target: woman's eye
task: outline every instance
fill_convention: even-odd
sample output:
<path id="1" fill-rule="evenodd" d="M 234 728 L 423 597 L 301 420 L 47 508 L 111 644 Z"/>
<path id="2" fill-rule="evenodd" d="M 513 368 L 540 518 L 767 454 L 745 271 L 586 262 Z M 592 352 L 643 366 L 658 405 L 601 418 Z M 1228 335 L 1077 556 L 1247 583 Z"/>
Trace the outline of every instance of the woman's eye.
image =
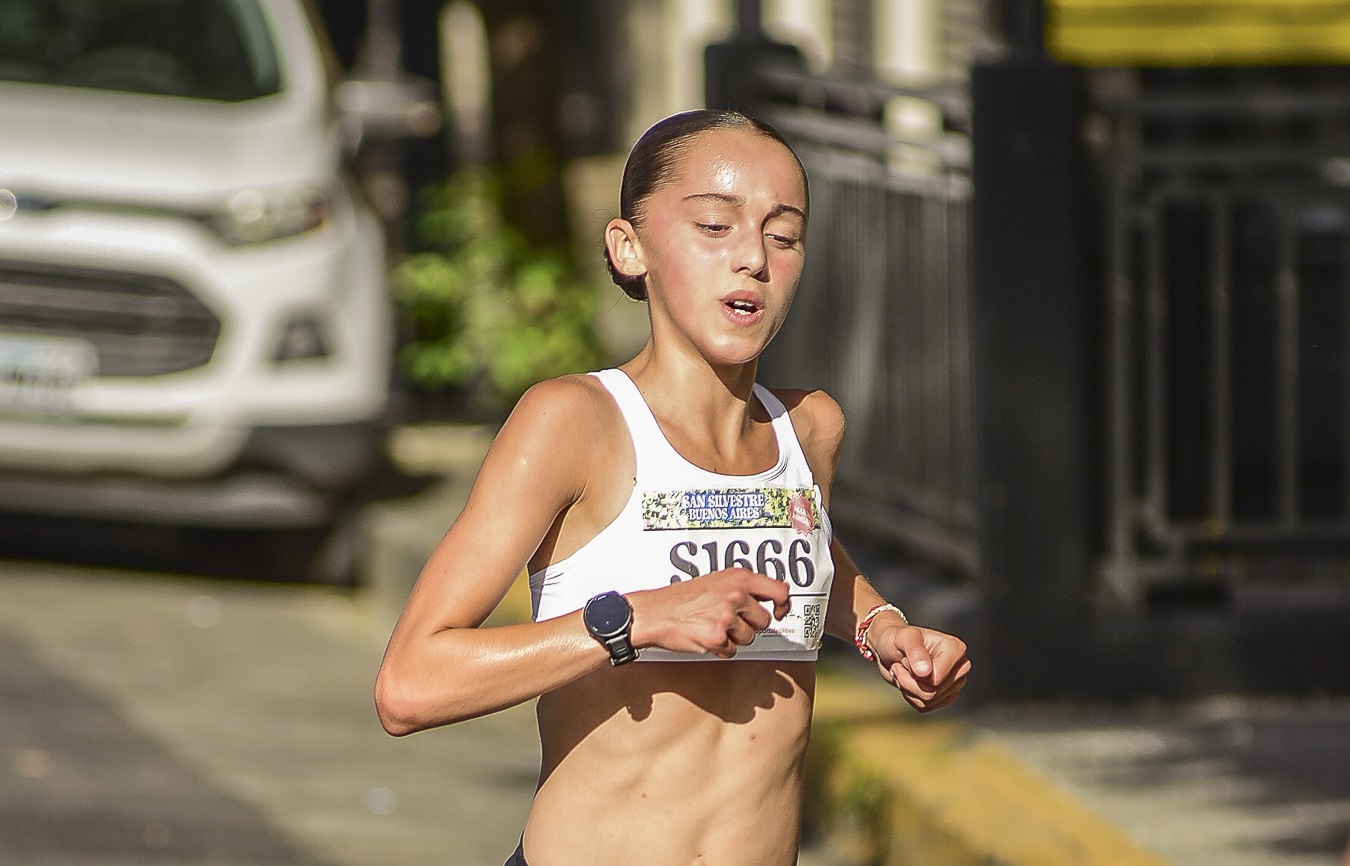
<path id="1" fill-rule="evenodd" d="M 796 246 L 799 242 L 799 238 L 791 235 L 773 234 L 768 235 L 770 240 L 779 246 L 785 248 L 791 248 Z"/>
<path id="2" fill-rule="evenodd" d="M 729 226 L 724 224 L 710 223 L 697 223 L 699 228 L 706 233 L 713 234 L 719 234 L 729 230 Z"/>

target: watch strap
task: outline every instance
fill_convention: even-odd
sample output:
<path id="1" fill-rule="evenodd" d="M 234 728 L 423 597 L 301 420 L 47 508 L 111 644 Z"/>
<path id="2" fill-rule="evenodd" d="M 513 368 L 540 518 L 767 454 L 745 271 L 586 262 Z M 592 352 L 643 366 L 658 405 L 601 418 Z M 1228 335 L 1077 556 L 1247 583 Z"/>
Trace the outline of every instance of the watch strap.
<path id="1" fill-rule="evenodd" d="M 638 654 L 631 642 L 630 635 L 627 632 L 605 639 L 604 643 L 611 655 L 611 665 L 616 666 L 634 661 L 638 658 Z"/>

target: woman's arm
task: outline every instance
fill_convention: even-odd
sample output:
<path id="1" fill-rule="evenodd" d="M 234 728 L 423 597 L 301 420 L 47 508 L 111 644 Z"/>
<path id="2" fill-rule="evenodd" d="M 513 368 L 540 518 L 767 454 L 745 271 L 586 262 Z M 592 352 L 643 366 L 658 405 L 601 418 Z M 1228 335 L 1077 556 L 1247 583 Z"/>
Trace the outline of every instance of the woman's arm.
<path id="1" fill-rule="evenodd" d="M 956 700 L 967 679 L 970 668 L 966 644 L 953 635 L 911 624 L 900 614 L 890 609 L 875 614 L 864 634 L 864 644 L 872 654 L 882 677 L 901 691 L 906 701 L 922 713 L 947 706 Z M 835 569 L 825 630 L 851 644 L 856 640 L 858 627 L 876 608 L 887 603 L 866 579 L 836 538 L 831 545 Z"/>
<path id="2" fill-rule="evenodd" d="M 480 628 L 563 514 L 589 510 L 591 522 L 602 527 L 613 517 L 614 481 L 626 475 L 615 463 L 628 434 L 612 401 L 599 385 L 577 376 L 537 384 L 520 400 L 487 454 L 463 511 L 427 561 L 393 631 L 376 682 L 376 707 L 382 724 L 391 734 L 402 735 L 490 713 L 537 697 L 608 665 L 609 652 L 586 632 L 580 611 L 547 621 L 490 628 Z M 787 613 L 787 588 L 778 581 L 740 569 L 730 569 L 676 585 L 627 595 L 633 609 L 632 641 L 639 650 L 651 646 L 730 657 L 770 621 L 759 601 L 774 601 L 780 617 Z"/>
<path id="3" fill-rule="evenodd" d="M 376 708 L 387 731 L 399 735 L 489 713 L 526 701 L 606 664 L 608 652 L 585 632 L 579 613 L 549 621 L 484 629 L 479 627 L 504 596 L 559 515 L 584 496 L 598 424 L 596 397 L 584 383 L 563 379 L 540 383 L 526 393 L 503 426 L 483 462 L 464 509 L 428 559 L 393 631 L 376 682 Z"/>
<path id="4" fill-rule="evenodd" d="M 965 643 L 955 636 L 909 624 L 899 612 L 884 610 L 875 614 L 865 633 L 865 645 L 874 656 L 883 679 L 900 689 L 907 702 L 923 713 L 953 703 L 965 683 L 970 667 Z M 798 393 L 789 405 L 793 405 L 793 420 L 827 509 L 845 433 L 845 418 L 838 404 L 822 391 Z M 856 640 L 859 624 L 887 601 L 875 590 L 837 539 L 832 540 L 831 551 L 835 571 L 826 618 L 826 631 L 852 644 Z"/>

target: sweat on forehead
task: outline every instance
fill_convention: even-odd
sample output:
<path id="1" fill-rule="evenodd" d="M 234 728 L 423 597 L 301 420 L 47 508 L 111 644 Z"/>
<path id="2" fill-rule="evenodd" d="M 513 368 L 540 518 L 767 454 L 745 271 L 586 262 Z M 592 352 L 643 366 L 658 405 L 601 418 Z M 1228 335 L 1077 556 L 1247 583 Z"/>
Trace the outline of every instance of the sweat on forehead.
<path id="1" fill-rule="evenodd" d="M 778 142 L 794 156 L 805 185 L 806 176 L 800 160 L 782 135 L 770 125 L 736 112 L 702 109 L 677 114 L 656 123 L 643 134 L 630 153 L 625 167 L 620 194 L 620 216 L 636 224 L 642 220 L 642 205 L 645 199 L 662 186 L 672 180 L 680 158 L 703 134 L 718 130 L 742 130 Z"/>

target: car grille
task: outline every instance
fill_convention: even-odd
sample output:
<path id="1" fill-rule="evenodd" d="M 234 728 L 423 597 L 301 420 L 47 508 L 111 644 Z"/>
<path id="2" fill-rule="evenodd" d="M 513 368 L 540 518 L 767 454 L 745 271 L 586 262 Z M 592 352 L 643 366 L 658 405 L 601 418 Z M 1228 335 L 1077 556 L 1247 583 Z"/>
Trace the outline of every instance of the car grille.
<path id="1" fill-rule="evenodd" d="M 39 336 L 73 337 L 89 341 L 98 353 L 98 376 L 146 377 L 188 370 L 207 364 L 214 353 L 220 330 L 220 320 L 185 287 L 169 279 L 157 276 L 85 269 L 55 268 L 0 261 L 0 330 Z"/>

